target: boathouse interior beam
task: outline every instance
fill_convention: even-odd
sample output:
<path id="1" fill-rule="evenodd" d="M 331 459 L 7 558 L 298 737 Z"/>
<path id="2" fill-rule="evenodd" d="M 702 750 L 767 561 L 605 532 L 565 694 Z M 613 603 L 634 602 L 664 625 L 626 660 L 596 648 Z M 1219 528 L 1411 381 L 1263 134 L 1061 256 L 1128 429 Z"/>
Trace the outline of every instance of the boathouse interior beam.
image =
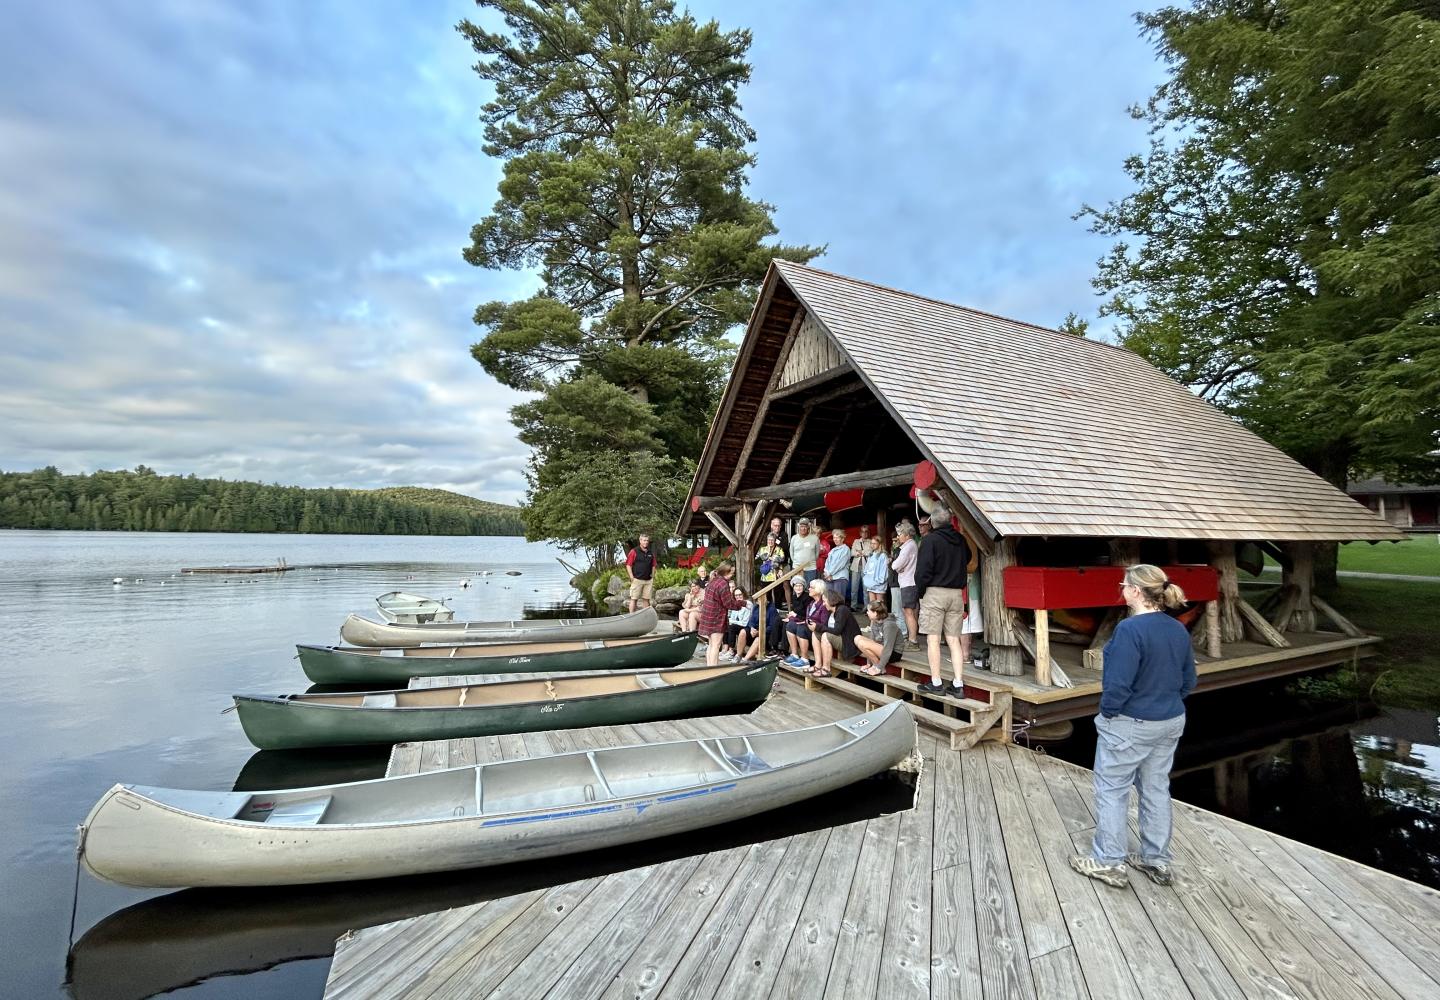
<path id="1" fill-rule="evenodd" d="M 790 385 L 775 389 L 767 394 L 767 401 L 772 401 L 796 395 L 826 384 L 847 374 L 854 373 L 854 368 L 847 363 L 832 368 L 796 382 Z M 863 387 L 863 382 L 858 384 Z"/>
<path id="2" fill-rule="evenodd" d="M 913 482 L 914 465 L 908 464 L 876 470 L 864 470 L 808 480 L 785 483 L 739 491 L 736 496 L 739 501 L 750 502 L 762 500 L 782 500 L 805 494 L 820 493 L 852 489 L 866 489 L 908 485 Z"/>

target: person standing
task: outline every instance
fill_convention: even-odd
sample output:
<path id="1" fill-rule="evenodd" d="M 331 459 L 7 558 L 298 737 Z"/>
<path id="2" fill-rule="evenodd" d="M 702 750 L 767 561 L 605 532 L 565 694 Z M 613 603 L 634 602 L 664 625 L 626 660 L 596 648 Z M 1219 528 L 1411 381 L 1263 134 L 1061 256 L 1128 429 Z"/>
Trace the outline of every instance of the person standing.
<path id="1" fill-rule="evenodd" d="M 832 531 L 833 544 L 825 557 L 823 577 L 830 588 L 840 594 L 843 602 L 849 604 L 851 548 L 845 543 L 845 529 L 836 527 Z"/>
<path id="2" fill-rule="evenodd" d="M 631 613 L 637 611 L 637 606 L 649 608 L 653 600 L 653 575 L 655 567 L 655 557 L 650 548 L 650 536 L 643 533 L 639 536 L 637 546 L 628 553 L 626 561 L 626 569 L 630 582 L 628 608 Z"/>
<path id="3" fill-rule="evenodd" d="M 896 530 L 901 543 L 892 567 L 896 574 L 899 593 L 899 606 L 906 622 L 907 648 L 919 650 L 919 636 L 918 615 L 919 601 L 916 584 L 916 566 L 919 552 L 913 526 L 908 522 L 903 522 Z"/>
<path id="4" fill-rule="evenodd" d="M 721 562 L 716 568 L 705 587 L 699 620 L 699 632 L 707 643 L 706 656 L 706 666 L 717 666 L 720 661 L 720 649 L 725 637 L 728 613 L 740 609 L 742 603 L 732 592 L 731 578 L 734 573 L 734 566 L 728 562 Z"/>
<path id="5" fill-rule="evenodd" d="M 1131 615 L 1119 624 L 1104 648 L 1100 711 L 1095 720 L 1097 735 L 1094 775 L 1095 831 L 1090 854 L 1071 857 L 1070 866 L 1079 873 L 1121 889 L 1128 884 L 1127 864 L 1163 887 L 1171 884 L 1172 806 L 1170 792 L 1170 771 L 1186 718 L 1184 700 L 1196 686 L 1196 670 L 1190 635 L 1184 625 L 1162 612 L 1183 605 L 1186 595 L 1155 565 L 1141 564 L 1128 567 L 1120 591 Z M 1139 854 L 1128 853 L 1127 813 L 1132 785 L 1139 793 Z"/>
<path id="6" fill-rule="evenodd" d="M 926 635 L 931 680 L 918 684 L 918 691 L 937 694 L 947 692 L 941 673 L 941 636 L 949 647 L 954 677 L 949 692 L 954 697 L 963 697 L 963 622 L 966 615 L 966 587 L 968 575 L 969 549 L 964 539 L 951 523 L 949 508 L 937 504 L 930 513 L 931 530 L 919 550 L 915 571 L 915 583 L 919 600 L 919 627 Z"/>
<path id="7" fill-rule="evenodd" d="M 817 562 L 819 554 L 819 539 L 811 530 L 811 521 L 807 518 L 803 518 L 798 522 L 796 535 L 792 536 L 790 543 L 790 557 L 792 567 L 800 569 L 807 585 L 818 578 Z"/>
<path id="8" fill-rule="evenodd" d="M 883 550 L 881 541 L 877 538 L 868 539 L 869 553 L 865 557 L 862 569 L 862 579 L 867 609 L 873 601 L 884 604 L 886 587 L 889 577 L 889 560 Z"/>
<path id="9" fill-rule="evenodd" d="M 851 546 L 851 552 L 849 582 L 849 602 L 853 610 L 859 612 L 867 602 L 863 579 L 866 560 L 870 553 L 870 529 L 868 525 L 861 525 L 859 538 Z"/>

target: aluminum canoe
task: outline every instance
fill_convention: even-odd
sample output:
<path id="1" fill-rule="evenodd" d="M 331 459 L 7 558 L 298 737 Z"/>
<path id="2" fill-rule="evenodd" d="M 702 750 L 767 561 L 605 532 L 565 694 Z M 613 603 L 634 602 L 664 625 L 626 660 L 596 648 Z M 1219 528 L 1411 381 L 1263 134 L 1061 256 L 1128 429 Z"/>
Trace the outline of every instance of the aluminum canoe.
<path id="1" fill-rule="evenodd" d="M 297 749 L 449 739 L 537 731 L 635 723 L 718 711 L 730 706 L 764 701 L 775 682 L 778 658 L 763 662 L 673 670 L 628 671 L 374 692 L 266 696 L 236 695 L 234 700 L 241 725 L 252 744 L 261 749 Z"/>
<path id="2" fill-rule="evenodd" d="M 806 729 L 598 749 L 327 786 L 259 792 L 196 791 L 118 784 L 104 794 L 81 826 L 79 855 L 93 875 L 122 884 L 145 887 L 278 885 L 375 878 L 489 866 L 568 854 L 675 834 L 747 817 L 828 792 L 885 770 L 910 755 L 916 743 L 915 725 L 903 703 L 894 702 L 870 712 Z"/>
<path id="3" fill-rule="evenodd" d="M 403 684 L 412 677 L 464 675 L 490 673 L 533 673 L 563 670 L 665 668 L 682 664 L 693 656 L 700 637 L 694 632 L 623 639 L 588 640 L 384 648 L 302 645 L 296 646 L 304 674 L 315 684 Z"/>
<path id="4" fill-rule="evenodd" d="M 586 619 L 546 619 L 490 622 L 436 622 L 421 624 L 378 622 L 353 614 L 346 618 L 341 629 L 341 640 L 352 645 L 375 647 L 402 647 L 433 643 L 463 643 L 625 638 L 643 635 L 654 630 L 659 618 L 652 607 L 628 614 Z"/>
<path id="5" fill-rule="evenodd" d="M 386 622 L 408 624 L 421 624 L 433 622 L 452 622 L 454 617 L 454 611 L 446 605 L 446 601 L 433 599 L 400 591 L 392 591 L 376 598 L 378 613 Z"/>

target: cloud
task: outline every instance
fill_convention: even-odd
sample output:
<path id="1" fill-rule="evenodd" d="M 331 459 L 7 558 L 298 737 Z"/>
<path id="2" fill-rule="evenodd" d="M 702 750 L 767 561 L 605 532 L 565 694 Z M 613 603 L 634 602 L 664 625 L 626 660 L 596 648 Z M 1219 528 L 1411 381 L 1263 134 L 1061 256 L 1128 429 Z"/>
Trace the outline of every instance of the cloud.
<path id="1" fill-rule="evenodd" d="M 453 25 L 476 10 L 461 0 L 413 8 L 366 4 L 165 0 L 141 6 L 82 2 L 21 6 L 9 14 L 0 54 L 0 469 L 56 464 L 68 470 L 149 465 L 159 470 L 320 486 L 433 485 L 506 501 L 522 496 L 527 455 L 506 415 L 522 397 L 494 383 L 469 357 L 475 303 L 530 294 L 534 275 L 475 271 L 458 258 L 470 227 L 493 203 L 500 166 L 483 155 L 477 114 L 486 92 Z M 760 137 L 753 193 L 776 204 L 784 240 L 830 244 L 823 266 L 1045 324 L 1094 307 L 1087 283 L 1102 245 L 1069 217 L 1080 204 L 1122 194 L 1121 159 L 1143 140 L 1122 109 L 1148 92 L 1159 72 L 1128 18 L 1053 1 L 1009 5 L 699 5 L 697 13 L 754 29 L 754 80 L 742 98 Z"/>

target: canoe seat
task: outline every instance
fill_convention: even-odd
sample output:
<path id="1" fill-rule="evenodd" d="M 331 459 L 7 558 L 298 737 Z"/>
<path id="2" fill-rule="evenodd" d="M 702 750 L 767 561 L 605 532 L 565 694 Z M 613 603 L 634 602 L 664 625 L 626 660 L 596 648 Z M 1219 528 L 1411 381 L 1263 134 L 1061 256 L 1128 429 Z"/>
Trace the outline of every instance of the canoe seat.
<path id="1" fill-rule="evenodd" d="M 396 695 L 391 691 L 364 695 L 360 707 L 365 708 L 395 708 L 397 704 Z"/>
<path id="2" fill-rule="evenodd" d="M 659 673 L 637 675 L 639 682 L 645 687 L 654 689 L 670 686 L 669 682 Z"/>
<path id="3" fill-rule="evenodd" d="M 584 643 L 584 647 L 589 650 L 607 649 L 605 640 L 586 640 Z"/>
<path id="4" fill-rule="evenodd" d="M 277 805 L 265 821 L 266 823 L 290 825 L 318 825 L 332 801 L 332 796 L 325 797 Z"/>
<path id="5" fill-rule="evenodd" d="M 726 760 L 742 774 L 754 773 L 771 769 L 771 765 L 752 751 L 748 751 L 739 755 L 725 754 Z"/>

